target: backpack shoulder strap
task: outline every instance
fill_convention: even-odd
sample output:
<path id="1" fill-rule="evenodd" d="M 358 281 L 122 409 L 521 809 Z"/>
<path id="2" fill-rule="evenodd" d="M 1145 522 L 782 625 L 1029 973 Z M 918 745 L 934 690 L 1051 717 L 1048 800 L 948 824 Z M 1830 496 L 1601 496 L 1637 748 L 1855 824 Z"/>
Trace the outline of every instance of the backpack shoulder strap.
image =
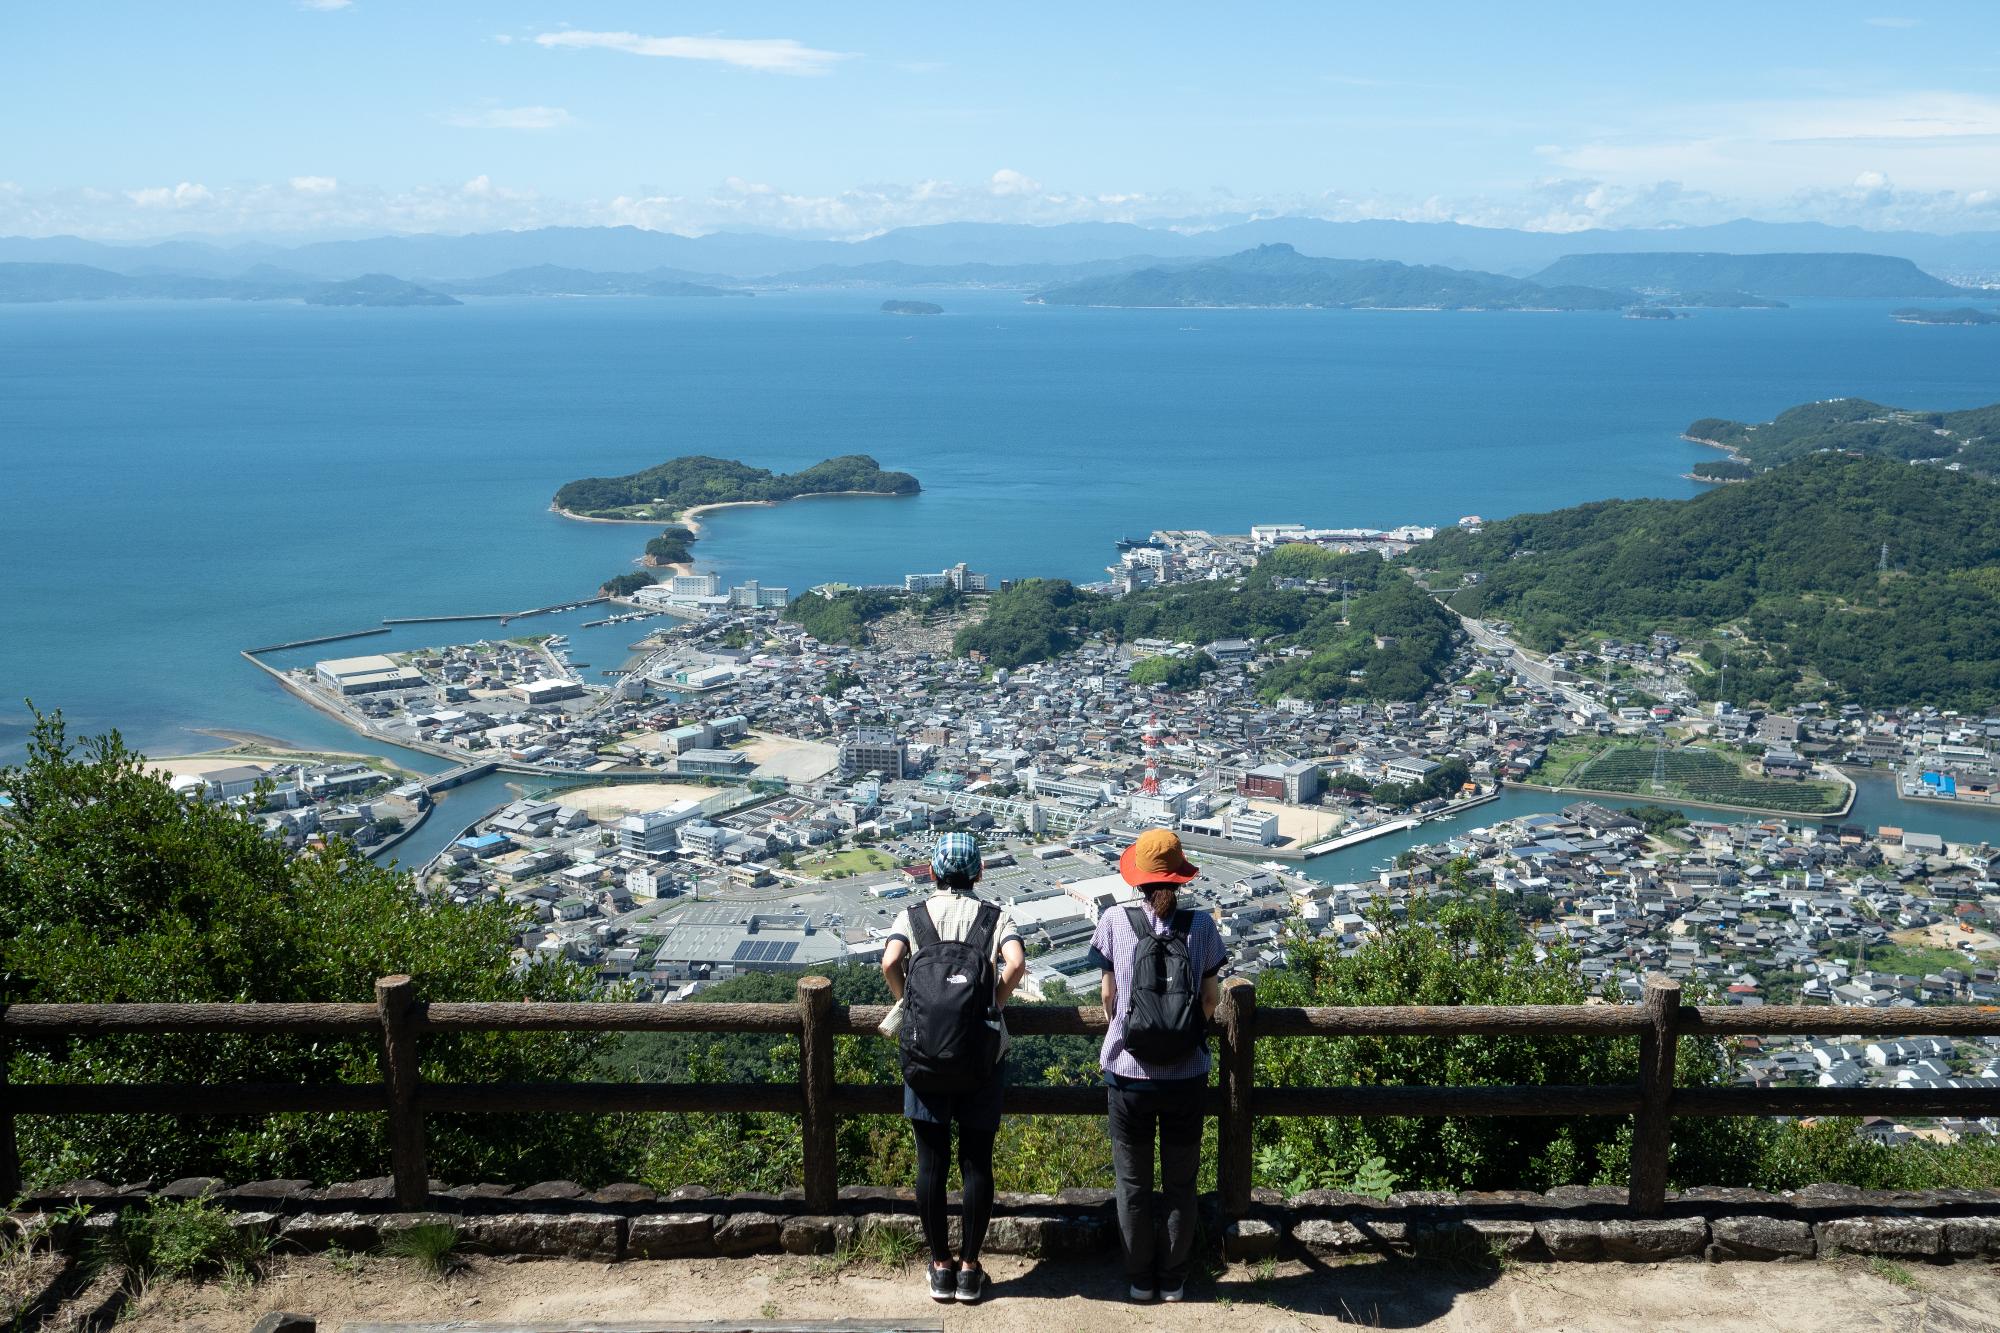
<path id="1" fill-rule="evenodd" d="M 1001 911 L 997 905 L 989 902 L 982 902 L 978 910 L 972 927 L 966 941 L 981 958 L 991 958 L 995 947 L 993 937 L 996 931 Z"/>
<path id="2" fill-rule="evenodd" d="M 936 945 L 940 939 L 927 900 L 911 906 L 910 915 L 913 953 Z"/>
<path id="3" fill-rule="evenodd" d="M 1143 941 L 1153 934 L 1151 925 L 1142 909 L 1138 906 L 1128 905 L 1123 909 L 1138 941 Z"/>
<path id="4" fill-rule="evenodd" d="M 1191 932 L 1194 913 L 1189 909 L 1182 908 L 1176 911 L 1172 919 L 1170 928 L 1173 934 L 1185 942 Z"/>

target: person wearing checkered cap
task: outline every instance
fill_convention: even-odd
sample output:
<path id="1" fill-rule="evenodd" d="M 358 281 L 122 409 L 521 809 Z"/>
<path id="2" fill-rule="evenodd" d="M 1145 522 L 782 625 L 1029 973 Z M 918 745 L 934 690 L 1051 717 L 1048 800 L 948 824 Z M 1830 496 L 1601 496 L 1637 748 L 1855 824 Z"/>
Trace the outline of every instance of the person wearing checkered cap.
<path id="1" fill-rule="evenodd" d="M 940 1301 L 976 1302 L 984 1292 L 985 1277 L 978 1258 L 994 1205 L 993 1150 L 1001 1115 L 1002 1071 L 1006 1045 L 1002 1023 L 989 1076 L 975 1088 L 959 1092 L 920 1091 L 905 1080 L 904 1113 L 911 1125 L 917 1146 L 916 1198 L 920 1222 L 931 1254 L 927 1277 L 931 1296 Z M 929 898 L 898 914 L 885 947 L 881 970 L 894 997 L 902 1003 L 911 962 L 919 947 L 972 940 L 984 916 L 992 940 L 995 1015 L 1026 974 L 1026 958 L 1019 930 L 1008 913 L 980 899 L 974 890 L 983 870 L 979 842 L 970 833 L 948 832 L 939 837 L 931 861 L 934 889 Z M 955 1256 L 950 1248 L 946 1204 L 954 1123 L 957 1131 L 963 1210 L 961 1244 Z"/>

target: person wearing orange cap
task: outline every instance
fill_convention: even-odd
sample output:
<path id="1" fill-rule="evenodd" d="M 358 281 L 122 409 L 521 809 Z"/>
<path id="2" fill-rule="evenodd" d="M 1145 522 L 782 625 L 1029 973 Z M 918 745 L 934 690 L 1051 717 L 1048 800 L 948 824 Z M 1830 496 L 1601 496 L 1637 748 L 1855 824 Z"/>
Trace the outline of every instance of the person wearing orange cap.
<path id="1" fill-rule="evenodd" d="M 1134 1301 L 1183 1299 L 1196 1222 L 1196 1188 L 1202 1133 L 1202 1109 L 1210 1066 L 1205 1029 L 1220 1000 L 1219 974 L 1228 957 L 1213 917 L 1180 907 L 1180 889 L 1199 875 L 1172 830 L 1152 829 L 1141 835 L 1120 857 L 1120 874 L 1139 894 L 1139 900 L 1105 910 L 1097 924 L 1090 958 L 1102 971 L 1101 996 L 1109 1022 L 1101 1052 L 1117 1181 L 1117 1205 L 1129 1292 Z M 1155 1193 L 1153 1162 L 1156 1141 L 1160 1159 L 1160 1189 Z"/>

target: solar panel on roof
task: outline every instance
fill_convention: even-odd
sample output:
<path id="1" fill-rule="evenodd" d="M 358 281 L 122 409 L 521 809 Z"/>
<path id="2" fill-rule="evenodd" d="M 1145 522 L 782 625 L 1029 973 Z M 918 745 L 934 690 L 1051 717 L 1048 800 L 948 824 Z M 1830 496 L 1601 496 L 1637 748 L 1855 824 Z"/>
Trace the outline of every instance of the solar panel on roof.
<path id="1" fill-rule="evenodd" d="M 760 942 L 754 941 L 744 941 L 738 945 L 732 958 L 732 962 L 748 961 L 750 957 L 750 952 Z"/>
<path id="2" fill-rule="evenodd" d="M 776 961 L 785 962 L 791 960 L 798 946 L 796 942 L 786 942 L 780 946 Z"/>

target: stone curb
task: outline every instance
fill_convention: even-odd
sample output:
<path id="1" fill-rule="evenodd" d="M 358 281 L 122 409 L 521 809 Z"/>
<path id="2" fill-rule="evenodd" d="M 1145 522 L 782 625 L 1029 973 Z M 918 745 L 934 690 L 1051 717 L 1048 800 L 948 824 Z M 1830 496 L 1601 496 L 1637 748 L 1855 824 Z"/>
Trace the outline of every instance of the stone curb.
<path id="1" fill-rule="evenodd" d="M 1633 1217 L 1619 1188 L 1561 1187 L 1546 1192 L 1409 1192 L 1382 1199 L 1320 1190 L 1283 1198 L 1258 1190 L 1247 1217 L 1223 1222 L 1213 1196 L 1203 1199 L 1203 1225 L 1229 1260 L 1283 1255 L 1634 1262 L 1812 1259 L 1852 1254 L 1938 1261 L 2000 1257 L 2000 1191 L 1958 1190 L 1917 1193 L 1816 1186 L 1787 1195 L 1709 1187 L 1671 1196 L 1661 1217 Z M 901 1188 L 843 1188 L 836 1213 L 808 1213 L 798 1192 L 717 1196 L 695 1186 L 662 1194 L 634 1183 L 589 1190 L 570 1181 L 526 1186 L 433 1184 L 427 1211 L 398 1212 L 387 1179 L 318 1186 L 302 1181 L 263 1181 L 234 1186 L 194 1177 L 154 1188 L 73 1182 L 30 1198 L 27 1213 L 84 1200 L 95 1210 L 69 1241 L 110 1225 L 118 1211 L 156 1199 L 212 1198 L 231 1212 L 232 1226 L 266 1236 L 282 1251 L 371 1250 L 397 1231 L 429 1222 L 456 1226 L 467 1249 L 479 1253 L 602 1261 L 762 1254 L 829 1255 L 886 1230 L 916 1236 L 913 1194 Z M 992 1253 L 1049 1258 L 1096 1256 L 1118 1248 L 1116 1221 L 1109 1190 L 1069 1190 L 1057 1195 L 1001 1195 L 986 1244 Z"/>

